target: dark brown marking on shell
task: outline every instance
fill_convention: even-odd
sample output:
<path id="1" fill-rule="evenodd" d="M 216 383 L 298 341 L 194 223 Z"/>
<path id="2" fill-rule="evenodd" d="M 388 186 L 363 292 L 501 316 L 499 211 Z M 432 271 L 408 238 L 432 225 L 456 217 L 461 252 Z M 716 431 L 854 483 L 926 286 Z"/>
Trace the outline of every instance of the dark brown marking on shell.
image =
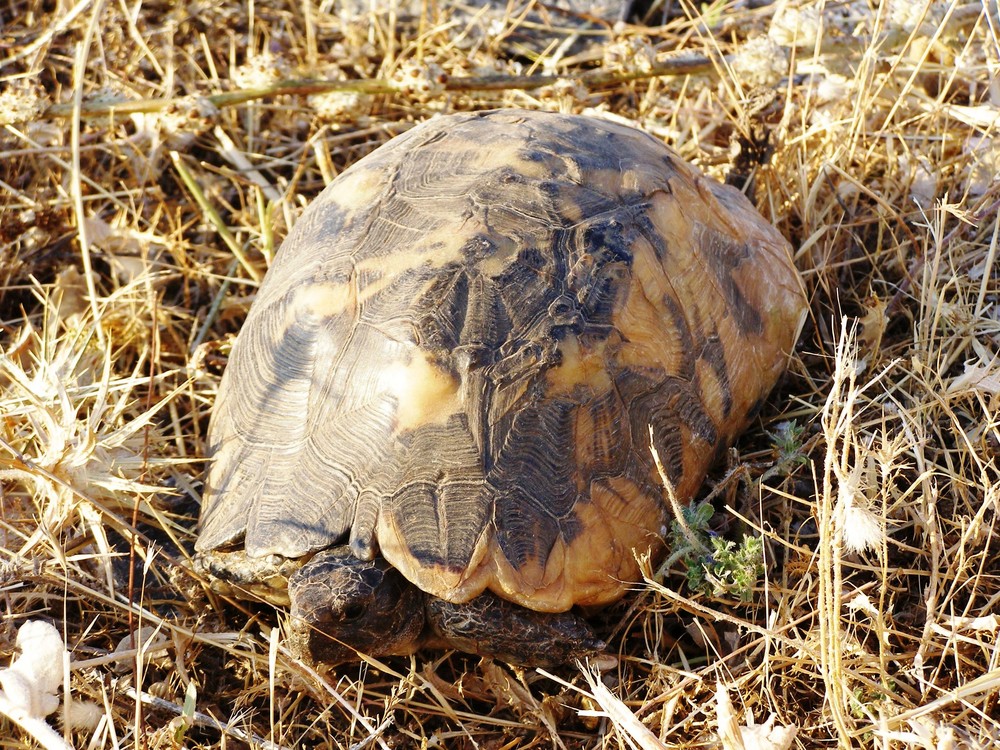
<path id="1" fill-rule="evenodd" d="M 766 397 L 761 397 L 752 404 L 747 411 L 747 419 L 753 419 L 757 417 L 766 403 Z"/>
<path id="2" fill-rule="evenodd" d="M 629 461 L 629 451 L 622 450 L 622 446 L 632 446 L 631 425 L 625 417 L 624 406 L 616 389 L 612 388 L 580 407 L 586 410 L 586 418 L 595 428 L 588 431 L 577 429 L 574 434 L 578 443 L 577 454 L 590 457 L 590 461 L 580 466 L 580 482 L 585 487 L 598 478 L 627 474 L 633 463 Z"/>
<path id="3" fill-rule="evenodd" d="M 672 296 L 665 296 L 661 301 L 662 306 L 667 310 L 673 323 L 674 334 L 679 342 L 678 346 L 679 356 L 671 375 L 689 382 L 695 378 L 695 369 L 696 351 L 694 342 L 696 336 L 703 333 L 698 330 L 692 331 L 692 325 L 687 312 Z"/>
<path id="4" fill-rule="evenodd" d="M 504 499 L 494 510 L 497 540 L 507 559 L 517 568 L 532 560 L 544 560 L 558 537 L 570 544 L 580 530 L 572 511 L 579 499 L 573 475 L 576 470 L 572 412 L 576 405 L 568 400 L 550 399 L 537 402 L 532 409 L 519 412 L 513 420 L 498 453 L 495 467 L 487 479 L 497 496 Z M 538 435 L 548 436 L 545 442 L 537 440 Z"/>
<path id="5" fill-rule="evenodd" d="M 635 226 L 636 230 L 653 249 L 656 257 L 661 263 L 665 263 L 669 250 L 666 238 L 657 231 L 647 211 L 635 217 Z"/>
<path id="6" fill-rule="evenodd" d="M 447 352 L 458 346 L 469 323 L 468 309 L 470 302 L 469 278 L 464 268 L 457 266 L 441 270 L 437 277 L 429 280 L 425 291 L 419 299 L 418 308 L 426 311 L 423 316 L 416 321 L 416 343 L 425 350 Z"/>
<path id="7" fill-rule="evenodd" d="M 733 404 L 732 389 L 729 379 L 729 373 L 725 355 L 725 349 L 717 331 L 713 330 L 712 332 L 704 336 L 698 359 L 706 362 L 715 374 L 718 385 L 722 392 L 723 411 L 722 416 L 727 419 L 731 416 Z"/>
<path id="8" fill-rule="evenodd" d="M 622 296 L 631 264 L 635 233 L 630 229 L 632 211 L 627 211 L 621 219 L 618 214 L 581 226 L 582 237 L 572 238 L 568 244 L 571 265 L 567 280 L 567 286 L 580 305 L 580 312 L 585 321 L 587 331 L 594 335 L 609 335 L 615 311 L 622 300 Z"/>
<path id="9" fill-rule="evenodd" d="M 705 250 L 704 257 L 708 260 L 709 269 L 714 275 L 726 299 L 728 312 L 734 315 L 741 333 L 759 335 L 764 329 L 760 311 L 756 310 L 746 299 L 738 282 L 734 277 L 734 273 L 750 260 L 750 249 L 746 244 L 734 241 L 717 231 L 703 225 L 700 228 L 700 244 Z"/>
<path id="10" fill-rule="evenodd" d="M 714 422 L 704 409 L 698 379 L 696 365 L 697 360 L 705 361 L 714 372 L 718 386 L 722 391 L 723 410 L 720 417 L 728 419 L 732 410 L 732 394 L 725 357 L 725 351 L 718 334 L 718 330 L 711 320 L 703 321 L 695 316 L 690 321 L 688 315 L 671 296 L 663 299 L 664 306 L 670 311 L 680 343 L 680 349 L 684 354 L 678 363 L 677 375 L 693 383 L 693 391 L 689 396 L 690 402 L 686 418 L 690 420 L 689 426 L 693 434 L 711 442 L 716 440 Z"/>
<path id="11" fill-rule="evenodd" d="M 652 429 L 654 443 L 668 477 L 677 486 L 685 479 L 684 453 L 692 441 L 699 441 L 708 447 L 714 445 L 718 438 L 717 430 L 712 419 L 704 410 L 698 400 L 700 394 L 695 383 L 678 378 L 669 378 L 653 391 L 637 400 L 633 409 L 633 433 L 648 424 Z M 639 414 L 645 414 L 645 419 L 640 418 Z"/>

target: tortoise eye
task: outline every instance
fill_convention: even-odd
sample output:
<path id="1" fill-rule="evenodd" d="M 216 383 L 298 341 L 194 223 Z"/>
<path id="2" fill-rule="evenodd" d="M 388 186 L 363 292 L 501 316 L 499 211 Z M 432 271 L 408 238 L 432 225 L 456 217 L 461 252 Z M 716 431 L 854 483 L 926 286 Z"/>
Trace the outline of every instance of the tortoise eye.
<path id="1" fill-rule="evenodd" d="M 347 606 L 342 613 L 342 620 L 348 622 L 352 622 L 361 618 L 365 612 L 365 606 L 359 603 L 355 603 Z"/>

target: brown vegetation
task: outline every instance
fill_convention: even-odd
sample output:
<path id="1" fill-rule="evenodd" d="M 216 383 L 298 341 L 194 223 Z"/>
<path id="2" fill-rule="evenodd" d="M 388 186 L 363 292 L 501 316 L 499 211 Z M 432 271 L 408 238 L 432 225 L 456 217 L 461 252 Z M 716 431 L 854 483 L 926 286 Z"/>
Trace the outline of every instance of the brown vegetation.
<path id="1" fill-rule="evenodd" d="M 582 28 L 572 14 L 515 3 L 493 14 L 431 2 L 353 15 L 335 3 L 127 3 L 12 0 L 0 13 L 0 651 L 13 656 L 16 631 L 29 619 L 55 623 L 72 658 L 68 687 L 81 726 L 65 734 L 74 747 L 244 747 L 740 747 L 749 725 L 774 717 L 773 747 L 981 748 L 1000 742 L 1000 223 L 1000 22 L 995 1 L 653 3 L 644 19 Z M 767 569 L 749 604 L 688 589 L 680 564 L 599 619 L 619 665 L 597 677 L 587 666 L 549 674 L 443 653 L 344 667 L 323 678 L 290 660 L 278 637 L 281 613 L 215 597 L 190 571 L 205 430 L 228 349 L 273 253 L 304 204 L 341 170 L 411 124 L 440 112 L 502 106 L 555 109 L 614 117 L 661 137 L 707 172 L 749 187 L 762 212 L 793 242 L 812 309 L 789 375 L 734 452 L 732 477 L 717 488 L 714 527 L 724 536 L 762 535 Z M 33 746 L 29 734 L 0 716 L 0 748 Z M 788 419 L 805 429 L 779 452 L 774 436 Z"/>

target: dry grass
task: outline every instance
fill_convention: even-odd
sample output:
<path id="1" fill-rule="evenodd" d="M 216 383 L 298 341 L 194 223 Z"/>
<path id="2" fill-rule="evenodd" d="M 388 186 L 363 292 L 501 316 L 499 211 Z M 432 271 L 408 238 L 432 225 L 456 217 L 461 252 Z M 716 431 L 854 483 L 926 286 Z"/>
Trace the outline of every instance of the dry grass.
<path id="1" fill-rule="evenodd" d="M 0 12 L 0 474 L 0 654 L 13 655 L 16 629 L 33 618 L 55 623 L 74 661 L 66 673 L 74 701 L 92 703 L 89 726 L 65 733 L 75 747 L 446 747 L 741 747 L 776 747 L 985 748 L 1000 742 L 1000 283 L 997 210 L 1000 203 L 1000 34 L 996 1 L 850 2 L 655 4 L 645 25 L 606 27 L 571 40 L 573 25 L 557 12 L 449 13 L 441 3 L 339 19 L 329 3 L 171 4 L 11 0 Z M 601 626 L 620 657 L 618 668 L 596 678 L 584 668 L 546 674 L 444 653 L 345 668 L 323 679 L 291 661 L 276 636 L 280 613 L 215 598 L 190 570 L 204 433 L 228 347 L 274 250 L 303 206 L 333 175 L 412 123 L 440 112 L 497 105 L 600 112 L 635 123 L 672 143 L 684 157 L 723 178 L 738 136 L 770 132 L 774 152 L 756 174 L 756 201 L 795 246 L 813 310 L 789 375 L 737 449 L 751 476 L 718 492 L 716 524 L 729 537 L 748 530 L 764 536 L 768 571 L 750 605 L 692 593 L 675 573 L 603 615 Z M 763 474 L 776 460 L 769 432 L 787 418 L 804 425 L 802 460 Z M 33 746 L 26 733 L 0 717 L 0 749 Z M 738 172 L 756 166 L 745 149 Z"/>

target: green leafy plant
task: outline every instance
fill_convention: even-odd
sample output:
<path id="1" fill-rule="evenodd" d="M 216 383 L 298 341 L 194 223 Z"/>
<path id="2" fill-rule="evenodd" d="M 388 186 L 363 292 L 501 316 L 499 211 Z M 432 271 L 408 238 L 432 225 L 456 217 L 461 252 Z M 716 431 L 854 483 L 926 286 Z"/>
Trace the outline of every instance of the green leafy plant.
<path id="1" fill-rule="evenodd" d="M 686 580 L 690 589 L 711 596 L 733 596 L 745 602 L 751 599 L 755 585 L 764 572 L 762 539 L 745 534 L 740 543 L 725 539 L 711 530 L 710 523 L 715 511 L 711 503 L 704 501 L 699 503 L 693 503 L 683 507 L 683 523 L 675 519 L 671 528 L 671 547 L 674 551 L 661 568 L 662 572 L 678 561 L 682 561 L 686 571 Z"/>
<path id="2" fill-rule="evenodd" d="M 773 465 L 760 477 L 762 482 L 776 475 L 789 475 L 796 466 L 807 464 L 809 460 L 805 452 L 804 441 L 805 427 L 794 420 L 779 422 L 774 432 L 768 433 L 776 454 L 776 459 Z"/>

